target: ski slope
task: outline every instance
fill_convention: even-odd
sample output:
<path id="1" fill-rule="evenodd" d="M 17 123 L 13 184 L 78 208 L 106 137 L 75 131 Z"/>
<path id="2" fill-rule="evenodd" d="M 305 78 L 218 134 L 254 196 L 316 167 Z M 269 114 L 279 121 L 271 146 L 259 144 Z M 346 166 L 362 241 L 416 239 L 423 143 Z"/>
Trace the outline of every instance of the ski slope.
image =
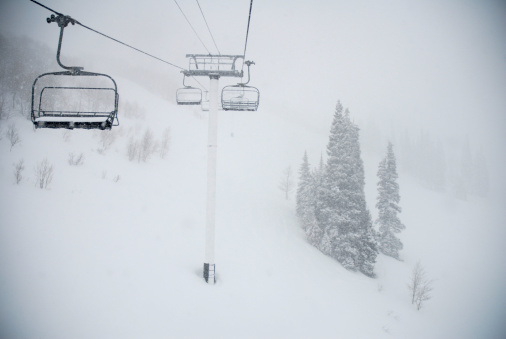
<path id="1" fill-rule="evenodd" d="M 2 124 L 3 135 L 9 122 L 18 126 L 22 142 L 11 149 L 5 135 L 0 142 L 0 338 L 86 339 L 91 338 L 484 338 L 502 338 L 504 334 L 506 258 L 502 242 L 506 237 L 503 203 L 484 200 L 457 201 L 446 195 L 428 191 L 400 173 L 402 220 L 408 226 L 401 236 L 404 246 L 401 262 L 379 255 L 375 280 L 345 269 L 307 244 L 294 214 L 294 195 L 288 202 L 277 187 L 284 168 L 290 165 L 297 172 L 305 148 L 324 148 L 328 135 L 319 135 L 285 119 L 266 102 L 256 113 L 219 112 L 216 242 L 217 283 L 213 286 L 203 282 L 207 131 L 206 112 L 171 104 L 122 79 L 119 84 L 121 98 L 139 104 L 146 112 L 135 118 L 119 115 L 121 125 L 110 132 L 79 130 L 33 130 L 31 122 L 17 116 Z M 140 138 L 148 127 L 158 140 L 166 127 L 171 129 L 171 148 L 165 160 L 155 154 L 146 162 L 128 161 L 127 153 L 128 138 Z M 411 304 L 407 285 L 413 266 L 419 259 L 434 282 L 433 298 L 419 311 Z M 34 167 L 45 158 L 54 166 L 54 179 L 46 191 L 34 186 Z M 365 158 L 368 206 L 375 217 L 375 175 L 379 158 Z M 21 159 L 26 163 L 21 184 L 14 184 L 13 165 Z M 115 141 L 103 151 L 99 133 L 114 133 Z M 84 165 L 69 166 L 69 154 L 84 154 Z M 316 164 L 320 154 L 310 154 L 312 164 Z"/>

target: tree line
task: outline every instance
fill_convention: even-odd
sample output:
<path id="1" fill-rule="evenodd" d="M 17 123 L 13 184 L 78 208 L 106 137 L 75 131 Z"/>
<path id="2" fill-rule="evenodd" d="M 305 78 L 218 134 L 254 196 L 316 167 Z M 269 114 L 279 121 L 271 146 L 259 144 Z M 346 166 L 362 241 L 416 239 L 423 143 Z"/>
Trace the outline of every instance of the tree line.
<path id="1" fill-rule="evenodd" d="M 367 207 L 364 190 L 365 184 L 364 168 L 361 156 L 358 126 L 351 120 L 349 109 L 344 110 L 342 104 L 337 102 L 326 150 L 327 154 L 326 162 L 321 158 L 318 166 L 312 170 L 305 151 L 300 168 L 296 199 L 296 211 L 309 242 L 323 253 L 335 259 L 349 270 L 361 272 L 367 276 L 375 277 L 374 267 L 378 253 L 380 252 L 398 259 L 402 244 L 395 234 L 400 232 L 405 227 L 396 215 L 402 211 L 399 205 L 400 199 L 395 156 L 393 152 L 393 145 L 389 143 L 386 155 L 379 165 L 378 172 L 378 197 L 376 206 L 379 211 L 379 217 L 375 222 L 380 228 L 375 232 L 370 212 Z"/>

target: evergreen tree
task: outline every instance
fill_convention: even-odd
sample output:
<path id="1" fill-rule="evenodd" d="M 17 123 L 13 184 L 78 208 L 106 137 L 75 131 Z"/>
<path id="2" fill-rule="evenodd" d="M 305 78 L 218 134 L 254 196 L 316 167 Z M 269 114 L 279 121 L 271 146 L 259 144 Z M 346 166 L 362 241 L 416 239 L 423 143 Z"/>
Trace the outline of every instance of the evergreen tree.
<path id="1" fill-rule="evenodd" d="M 331 256 L 336 257 L 333 250 L 333 244 L 337 243 L 337 238 L 339 234 L 339 230 L 345 222 L 341 216 L 341 211 L 343 210 L 344 198 L 339 186 L 340 182 L 339 174 L 343 172 L 341 168 L 345 164 L 343 155 L 344 141 L 346 137 L 345 121 L 343 111 L 343 107 L 339 101 L 336 106 L 336 108 L 331 128 L 327 150 L 328 159 L 323 176 L 322 181 L 317 193 L 317 200 L 315 206 L 315 217 L 323 233 L 322 240 L 320 247 L 323 253 Z"/>
<path id="2" fill-rule="evenodd" d="M 358 212 L 354 219 L 356 223 L 353 231 L 355 238 L 355 246 L 358 251 L 355 261 L 356 268 L 367 276 L 374 277 L 373 271 L 378 251 L 374 231 L 370 214 L 367 208 L 364 189 L 365 185 L 365 179 L 363 162 L 361 158 L 361 153 L 359 135 L 359 127 L 350 121 L 349 111 L 346 109 L 345 116 L 349 124 L 349 130 L 352 150 L 350 155 L 353 163 L 352 182 L 354 205 Z"/>
<path id="3" fill-rule="evenodd" d="M 376 240 L 376 233 L 372 226 L 372 222 L 370 214 L 367 209 L 363 215 L 363 219 L 362 223 L 363 227 L 358 234 L 359 251 L 359 255 L 357 259 L 358 265 L 359 270 L 364 274 L 370 277 L 375 277 L 374 267 L 378 253 L 378 248 Z"/>
<path id="4" fill-rule="evenodd" d="M 314 216 L 314 212 L 310 215 L 313 216 L 309 219 L 309 223 L 305 231 L 308 242 L 315 247 L 319 249 L 323 252 L 321 248 L 323 233 L 322 229 L 319 226 Z"/>
<path id="5" fill-rule="evenodd" d="M 306 236 L 310 244 L 318 248 L 323 252 L 321 245 L 322 243 L 322 238 L 324 234 L 318 222 L 317 222 L 315 213 L 317 201 L 317 194 L 323 181 L 323 178 L 325 169 L 323 161 L 323 156 L 320 156 L 320 162 L 319 167 L 312 172 L 311 193 L 310 191 L 311 201 L 311 212 L 308 216 L 308 226 L 306 229 Z"/>
<path id="6" fill-rule="evenodd" d="M 299 170 L 299 177 L 296 195 L 296 212 L 302 223 L 303 228 L 306 229 L 309 222 L 309 215 L 313 207 L 312 203 L 314 199 L 311 195 L 312 191 L 313 179 L 311 174 L 310 167 L 308 160 L 307 152 L 304 152 L 303 160 Z"/>
<path id="7" fill-rule="evenodd" d="M 328 157 L 321 185 L 318 189 L 315 210 L 316 219 L 323 233 L 320 248 L 324 253 L 333 257 L 349 270 L 358 270 L 370 276 L 374 276 L 373 269 L 377 253 L 370 216 L 366 206 L 364 190 L 365 182 L 363 164 L 360 156 L 359 131 L 357 126 L 351 122 L 348 111 L 343 113 L 343 106 L 338 101 L 331 128 L 327 150 Z"/>
<path id="8" fill-rule="evenodd" d="M 398 176 L 396 168 L 396 159 L 393 150 L 393 146 L 389 141 L 387 149 L 387 153 L 384 159 L 380 162 L 377 175 L 379 179 L 378 184 L 378 194 L 376 207 L 378 208 L 379 214 L 376 222 L 379 226 L 379 250 L 384 254 L 399 259 L 399 251 L 403 248 L 403 244 L 394 234 L 399 233 L 406 227 L 400 221 L 397 215 L 401 210 L 399 203 L 400 201 L 399 186 L 397 182 Z"/>
<path id="9" fill-rule="evenodd" d="M 301 166 L 299 170 L 299 177 L 296 200 L 296 212 L 301 222 L 309 243 L 318 248 L 322 236 L 322 232 L 315 218 L 314 210 L 315 206 L 315 192 L 319 179 L 319 171 L 311 173 L 307 155 L 305 151 Z"/>

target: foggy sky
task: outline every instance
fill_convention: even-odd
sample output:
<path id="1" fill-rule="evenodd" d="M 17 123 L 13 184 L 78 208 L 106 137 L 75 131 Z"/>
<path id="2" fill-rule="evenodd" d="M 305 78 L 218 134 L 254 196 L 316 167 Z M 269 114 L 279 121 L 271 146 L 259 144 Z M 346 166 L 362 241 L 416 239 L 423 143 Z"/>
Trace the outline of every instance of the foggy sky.
<path id="1" fill-rule="evenodd" d="M 499 155 L 500 165 L 504 165 L 506 116 L 506 2 L 489 0 L 403 1 L 257 1 L 253 4 L 247 59 L 254 60 L 251 83 L 261 90 L 261 109 L 269 110 L 287 120 L 327 132 L 337 99 L 341 100 L 357 120 L 404 125 L 470 137 L 476 147 L 495 148 L 486 155 Z M 45 5 L 75 18 L 86 25 L 182 67 L 187 67 L 186 53 L 207 53 L 172 0 L 118 1 L 99 0 L 79 1 L 43 0 Z M 182 79 L 179 70 L 147 57 L 80 27 L 66 28 L 62 56 L 75 55 L 103 68 L 94 71 L 106 71 L 116 60 L 160 72 L 171 82 L 180 83 Z M 222 54 L 243 54 L 249 1 L 199 0 Z M 52 13 L 26 0 L 3 0 L 0 6 L 3 17 L 0 26 L 1 32 L 28 36 L 49 46 L 52 51 L 56 51 L 58 32 L 57 24 L 47 24 L 44 19 Z M 178 0 L 181 6 L 211 53 L 217 53 L 194 0 Z M 221 85 L 234 82 L 224 78 Z"/>

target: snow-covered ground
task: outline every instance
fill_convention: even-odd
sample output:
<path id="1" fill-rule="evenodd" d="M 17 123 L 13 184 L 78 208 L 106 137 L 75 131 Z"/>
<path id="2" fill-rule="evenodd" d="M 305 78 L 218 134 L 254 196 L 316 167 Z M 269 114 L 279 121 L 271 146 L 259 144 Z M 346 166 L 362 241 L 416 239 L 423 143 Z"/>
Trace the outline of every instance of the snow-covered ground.
<path id="1" fill-rule="evenodd" d="M 479 200 L 459 201 L 444 194 L 428 191 L 400 173 L 402 220 L 408 228 L 400 235 L 405 247 L 401 254 L 403 262 L 379 255 L 375 280 L 349 271 L 307 244 L 294 214 L 294 197 L 287 201 L 277 186 L 284 168 L 291 164 L 296 173 L 308 139 L 326 143 L 328 135 L 312 135 L 301 125 L 290 124 L 266 104 L 254 113 L 219 112 L 216 254 L 217 282 L 213 287 L 203 282 L 207 131 L 207 112 L 170 104 L 123 80 L 119 84 L 121 98 L 137 103 L 145 109 L 145 116 L 129 117 L 119 114 L 121 125 L 110 132 L 79 130 L 33 130 L 32 123 L 18 116 L 3 122 L 0 152 L 0 338 L 320 338 L 501 338 L 505 335 L 506 295 L 502 287 L 506 281 L 506 251 L 502 243 L 506 239 L 504 201 Z M 171 149 L 164 160 L 155 154 L 146 162 L 128 161 L 127 140 L 141 137 L 149 127 L 158 140 L 167 126 L 171 129 Z M 413 266 L 420 259 L 430 278 L 434 279 L 433 298 L 419 311 L 411 304 L 407 286 Z M 377 159 L 365 158 L 368 207 L 374 215 Z M 34 168 L 45 158 L 54 166 L 54 178 L 48 189 L 36 188 Z M 14 123 L 20 132 L 21 143 L 12 148 L 4 134 L 9 123 Z M 24 164 L 23 180 L 16 186 L 14 179 L 14 164 L 22 159 Z M 70 166 L 68 162 L 69 153 L 84 154 L 84 165 Z M 103 150 L 100 133 L 111 133 L 116 137 L 111 146 Z"/>

